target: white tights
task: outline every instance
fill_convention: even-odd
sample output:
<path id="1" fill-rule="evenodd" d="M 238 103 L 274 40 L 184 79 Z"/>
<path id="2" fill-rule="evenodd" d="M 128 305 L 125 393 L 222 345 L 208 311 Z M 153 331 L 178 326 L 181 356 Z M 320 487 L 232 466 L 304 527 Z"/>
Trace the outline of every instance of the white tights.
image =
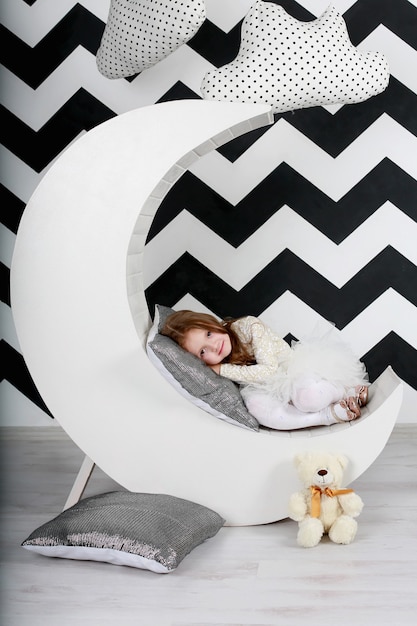
<path id="1" fill-rule="evenodd" d="M 241 391 L 248 410 L 258 421 L 261 425 L 278 430 L 290 430 L 322 425 L 331 425 L 338 421 L 334 416 L 330 405 L 336 403 L 344 397 L 345 389 L 326 380 L 306 376 L 296 382 L 290 403 L 283 403 L 268 392 L 252 388 L 246 388 Z M 339 407 L 335 407 L 338 417 L 343 418 L 343 409 L 339 412 Z"/>

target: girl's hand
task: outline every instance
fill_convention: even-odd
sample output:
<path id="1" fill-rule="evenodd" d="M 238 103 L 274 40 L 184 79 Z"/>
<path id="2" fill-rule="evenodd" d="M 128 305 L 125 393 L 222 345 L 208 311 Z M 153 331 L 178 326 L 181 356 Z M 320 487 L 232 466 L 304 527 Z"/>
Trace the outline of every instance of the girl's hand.
<path id="1" fill-rule="evenodd" d="M 213 365 L 209 365 L 210 369 L 212 369 L 216 374 L 220 374 L 220 368 L 221 364 L 215 364 Z"/>

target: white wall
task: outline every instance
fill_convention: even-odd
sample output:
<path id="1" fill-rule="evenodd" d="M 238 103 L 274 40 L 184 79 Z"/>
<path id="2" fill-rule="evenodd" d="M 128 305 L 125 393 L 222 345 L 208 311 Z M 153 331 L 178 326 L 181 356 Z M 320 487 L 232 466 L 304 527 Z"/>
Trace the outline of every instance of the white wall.
<path id="1" fill-rule="evenodd" d="M 339 200 L 383 159 L 387 157 L 413 178 L 417 180 L 416 139 L 410 130 L 384 112 L 334 159 L 283 118 L 241 157 L 232 164 L 217 153 L 209 154 L 190 171 L 234 206 L 282 162 L 289 164 L 324 193 Z M 94 55 L 80 44 L 33 88 L 23 76 L 7 67 L 2 70 L 2 105 L 41 138 L 43 128 L 81 87 L 116 114 L 157 102 L 178 80 L 197 95 L 204 75 L 213 65 L 189 46 L 184 46 L 151 69 L 144 72 L 133 81 L 105 79 L 97 70 Z M 339 287 L 368 263 L 388 244 L 417 266 L 416 221 L 388 201 L 338 245 L 290 210 L 282 210 L 271 218 L 279 222 L 279 239 L 269 223 L 255 232 L 246 247 L 255 246 L 246 253 L 244 246 L 237 249 L 228 264 L 213 270 L 226 281 L 240 283 L 239 289 L 267 264 L 274 246 L 290 249 L 312 267 Z M 417 351 L 417 316 L 415 307 L 407 298 L 393 290 L 388 290 L 373 301 L 343 328 L 344 336 L 362 356 L 392 330 Z M 40 0 L 31 7 L 22 1 L 5 0 L 2 17 L 4 26 L 32 48 L 46 37 L 77 3 L 71 0 Z M 388 57 L 392 76 L 413 93 L 417 92 L 416 71 L 416 50 L 383 23 L 376 26 L 359 45 L 359 49 L 378 49 Z M 2 184 L 25 204 L 53 160 L 39 172 L 13 147 L 2 147 Z M 32 402 L 6 377 L 1 386 L 1 425 L 55 425 L 52 419 Z M 265 321 L 280 320 L 282 333 L 291 332 L 295 335 L 313 324 L 320 316 L 300 299 L 285 293 L 262 314 Z M 207 18 L 226 33 L 244 16 L 251 5 L 252 0 L 206 0 Z M 151 265 L 154 279 L 166 269 L 168 258 L 191 248 L 194 237 L 182 243 L 182 251 L 167 250 L 163 230 L 153 241 L 153 257 L 160 263 Z M 206 232 L 200 250 L 195 253 L 206 267 L 212 267 L 216 258 L 225 253 L 224 241 L 217 240 L 212 251 L 213 232 Z M 417 420 L 417 391 L 405 382 L 404 402 L 398 421 L 411 423 Z M 1 321 L 3 339 L 16 351 L 20 351 L 9 306 L 2 302 Z M 3 264 L 10 268 L 15 236 L 11 229 L 2 223 L 0 246 Z M 104 23 L 107 18 L 109 0 L 84 0 L 79 3 Z M 328 7 L 328 0 L 304 0 L 298 4 L 317 16 Z M 334 0 L 333 4 L 342 14 L 355 6 L 354 0 Z M 339 107 L 328 107 L 331 114 L 336 116 Z M 417 7 L 417 1 L 411 0 L 410 7 Z M 234 277 L 225 276 L 226 268 Z"/>

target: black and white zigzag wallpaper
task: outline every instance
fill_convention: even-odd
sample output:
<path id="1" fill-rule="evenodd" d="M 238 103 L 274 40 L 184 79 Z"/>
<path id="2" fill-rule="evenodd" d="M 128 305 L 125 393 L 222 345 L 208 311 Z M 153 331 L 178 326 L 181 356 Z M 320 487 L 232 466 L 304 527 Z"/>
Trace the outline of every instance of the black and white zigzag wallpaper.
<path id="1" fill-rule="evenodd" d="M 156 303 L 209 310 L 219 316 L 257 314 L 288 339 L 301 336 L 322 318 L 333 321 L 367 366 L 372 381 L 390 364 L 405 383 L 405 398 L 399 421 L 417 420 L 417 0 L 333 0 L 333 5 L 344 17 L 352 43 L 360 50 L 377 50 L 387 55 L 391 76 L 386 91 L 360 104 L 320 106 L 275 115 L 274 124 L 247 134 L 209 154 L 187 171 L 165 198 L 154 219 L 145 251 L 146 293 L 151 314 Z M 2 0 L 1 17 L 2 62 L 1 77 L 2 121 L 1 190 L 2 316 L 2 425 L 37 425 L 51 423 L 52 417 L 35 388 L 20 351 L 10 307 L 9 272 L 18 225 L 28 199 L 51 164 L 77 137 L 109 118 L 138 107 L 176 99 L 201 98 L 200 85 L 206 72 L 231 61 L 238 54 L 242 20 L 255 0 L 206 0 L 207 18 L 191 40 L 151 68 L 126 79 L 109 80 L 98 72 L 95 57 L 107 19 L 111 0 Z M 276 2 L 298 20 L 311 21 L 327 8 L 329 0 L 284 0 Z"/>

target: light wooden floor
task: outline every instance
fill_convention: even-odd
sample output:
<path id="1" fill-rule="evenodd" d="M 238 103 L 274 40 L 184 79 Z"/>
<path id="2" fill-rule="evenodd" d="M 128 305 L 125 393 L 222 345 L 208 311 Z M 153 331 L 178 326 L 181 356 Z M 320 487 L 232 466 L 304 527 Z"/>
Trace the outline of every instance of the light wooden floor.
<path id="1" fill-rule="evenodd" d="M 2 489 L 1 530 L 1 575 L 2 581 L 1 626 L 138 626 L 275 626 L 364 625 L 415 626 L 417 620 L 417 425 L 403 424 L 396 427 L 384 451 L 372 466 L 353 486 L 365 502 L 355 543 L 340 547 L 324 539 L 315 549 L 301 549 L 296 544 L 297 523 L 287 520 L 259 527 L 225 528 L 186 557 L 175 572 L 165 575 L 105 564 L 53 559 L 29 553 L 19 546 L 31 531 L 60 512 L 82 460 L 82 454 L 59 428 L 1 428 Z M 100 493 L 119 487 L 96 469 L 84 495 Z"/>

